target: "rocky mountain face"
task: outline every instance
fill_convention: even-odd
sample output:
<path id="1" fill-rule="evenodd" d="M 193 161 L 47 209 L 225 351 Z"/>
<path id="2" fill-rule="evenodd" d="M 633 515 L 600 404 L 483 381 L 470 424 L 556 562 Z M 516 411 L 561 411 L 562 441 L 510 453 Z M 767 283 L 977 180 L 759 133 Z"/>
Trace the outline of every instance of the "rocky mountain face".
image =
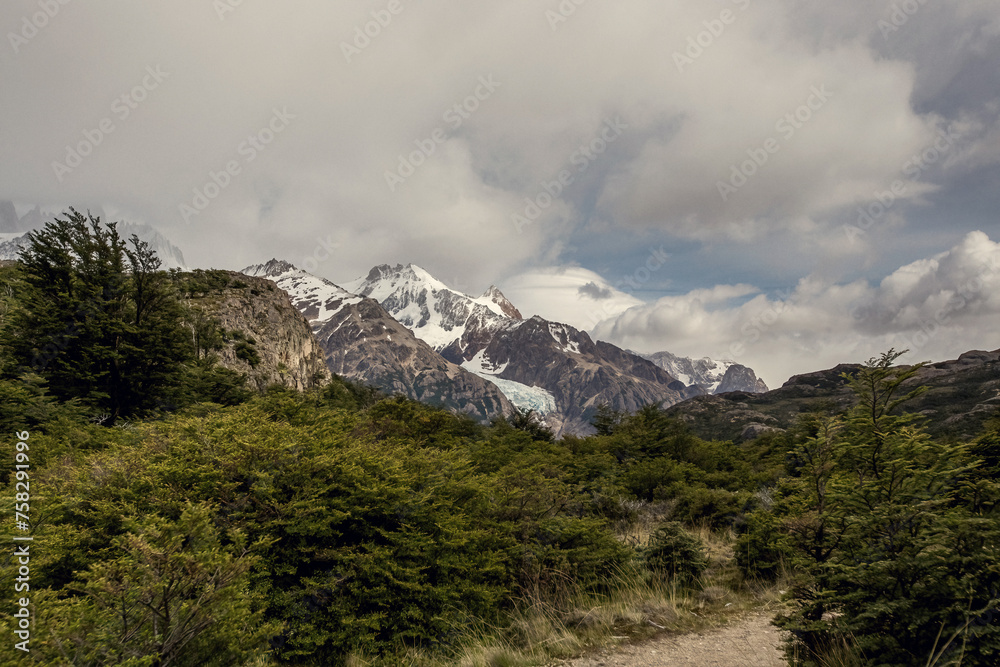
<path id="1" fill-rule="evenodd" d="M 618 410 L 632 412 L 648 403 L 672 404 L 692 395 L 675 378 L 650 362 L 604 342 L 595 342 L 585 333 L 566 325 L 553 323 L 536 316 L 524 321 L 494 330 L 491 338 L 484 342 L 469 328 L 462 346 L 454 344 L 442 351 L 445 357 L 491 379 L 517 383 L 520 387 L 542 389 L 552 397 L 551 410 L 541 410 L 547 425 L 558 433 L 591 433 L 590 420 L 601 403 Z"/>
<path id="2" fill-rule="evenodd" d="M 162 262 L 161 268 L 165 270 L 175 268 L 182 270 L 188 270 L 181 250 L 152 226 L 144 224 L 122 223 L 118 225 L 119 234 L 124 238 L 128 238 L 133 234 L 150 245 Z"/>
<path id="3" fill-rule="evenodd" d="M 0 261 L 17 261 L 21 250 L 26 247 L 27 241 L 26 235 L 18 233 L 8 233 L 6 234 L 0 233 Z"/>
<path id="4" fill-rule="evenodd" d="M 0 201 L 0 233 L 18 233 L 23 231 L 20 226 L 19 221 L 19 217 L 16 212 L 14 205 L 11 201 Z"/>
<path id="5" fill-rule="evenodd" d="M 785 429 L 795 424 L 801 414 L 813 411 L 832 414 L 848 409 L 855 404 L 855 398 L 842 375 L 853 376 L 862 367 L 855 364 L 843 364 L 831 369 L 793 376 L 780 388 L 761 394 L 739 392 L 695 397 L 671 407 L 667 413 L 688 423 L 694 432 L 703 437 L 734 439 L 752 438 L 765 431 Z M 902 386 L 903 391 L 926 385 L 927 391 L 902 407 L 908 412 L 918 413 L 928 417 L 927 429 L 932 435 L 967 440 L 976 436 L 987 419 L 1000 413 L 1000 350 L 967 352 L 955 360 L 928 364 Z"/>
<path id="6" fill-rule="evenodd" d="M 585 332 L 535 316 L 526 320 L 494 285 L 480 297 L 474 297 L 452 290 L 417 265 L 384 265 L 373 268 L 366 277 L 345 285 L 346 289 L 378 300 L 388 313 L 439 352 L 442 357 L 497 385 L 516 406 L 536 410 L 556 433 L 591 433 L 590 419 L 602 402 L 616 409 L 631 412 L 648 403 L 673 404 L 697 393 L 676 380 L 671 374 L 647 360 L 603 342 L 594 342 Z"/>
<path id="7" fill-rule="evenodd" d="M 689 387 L 697 386 L 705 394 L 716 394 L 734 391 L 761 393 L 768 391 L 766 384 L 758 378 L 752 369 L 731 361 L 718 361 L 707 357 L 699 359 L 679 357 L 668 352 L 659 352 L 647 355 L 639 355 L 651 361 L 668 372 Z"/>
<path id="8" fill-rule="evenodd" d="M 304 390 L 323 385 L 329 376 L 322 349 L 312 332 L 307 321 L 290 302 L 287 295 L 268 280 L 226 271 L 212 271 L 203 291 L 194 290 L 185 300 L 188 306 L 197 308 L 220 324 L 225 342 L 221 350 L 216 351 L 222 365 L 247 375 L 250 387 L 261 390 L 275 383 L 299 390 Z"/>
<path id="9" fill-rule="evenodd" d="M 242 273 L 269 279 L 288 295 L 295 307 L 308 321 L 323 351 L 328 368 L 336 374 L 375 386 L 390 394 L 402 394 L 413 399 L 439 405 L 482 421 L 512 411 L 511 404 L 497 386 L 446 360 L 425 342 L 416 337 L 411 330 L 396 320 L 375 300 L 354 294 L 324 279 L 313 276 L 285 262 L 272 260 L 265 264 L 248 267 Z"/>
<path id="10" fill-rule="evenodd" d="M 765 382 L 758 378 L 753 370 L 748 367 L 738 364 L 731 364 L 727 369 L 718 385 L 712 393 L 719 394 L 735 391 L 743 391 L 751 393 L 764 393 L 769 390 Z"/>

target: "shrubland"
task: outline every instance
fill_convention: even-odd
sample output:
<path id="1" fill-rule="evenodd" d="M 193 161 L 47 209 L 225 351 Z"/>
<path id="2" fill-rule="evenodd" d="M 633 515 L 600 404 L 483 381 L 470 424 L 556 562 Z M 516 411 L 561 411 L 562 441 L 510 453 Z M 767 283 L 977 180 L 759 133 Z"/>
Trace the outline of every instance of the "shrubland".
<path id="1" fill-rule="evenodd" d="M 524 411 L 486 424 L 342 380 L 302 393 L 278 387 L 254 393 L 212 359 L 219 332 L 201 314 L 185 312 L 177 294 L 211 287 L 216 274 L 162 274 L 137 240 L 128 251 L 113 230 L 77 214 L 40 237 L 20 266 L 2 268 L 0 361 L 0 460 L 14 461 L 14 431 L 30 431 L 32 652 L 12 657 L 11 641 L 0 648 L 5 664 L 76 665 L 539 665 L 627 637 L 710 626 L 750 609 L 771 611 L 788 634 L 788 661 L 805 665 L 996 665 L 998 657 L 1000 419 L 991 421 L 974 443 L 936 442 L 904 407 L 914 395 L 899 388 L 911 374 L 893 367 L 894 351 L 873 359 L 850 380 L 860 401 L 852 411 L 805 413 L 796 428 L 740 443 L 700 439 L 654 405 L 628 415 L 601 408 L 594 420 L 596 435 L 555 439 L 538 416 Z M 13 464 L 0 467 L 0 503 L 14 507 Z M 5 582 L 13 579 L 19 564 L 8 556 L 0 561 Z M 155 317 L 141 312 L 153 295 L 162 303 Z M 146 361 L 143 354 L 165 340 L 173 346 Z M 10 638 L 14 619 L 5 612 L 0 628 Z M 69 307 L 46 312 L 53 299 Z"/>

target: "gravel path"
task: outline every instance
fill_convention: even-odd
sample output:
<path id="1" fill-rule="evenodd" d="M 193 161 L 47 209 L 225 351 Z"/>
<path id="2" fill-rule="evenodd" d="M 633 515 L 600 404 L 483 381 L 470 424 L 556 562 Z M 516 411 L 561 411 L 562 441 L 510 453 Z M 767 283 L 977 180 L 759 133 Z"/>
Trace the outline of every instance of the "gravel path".
<path id="1" fill-rule="evenodd" d="M 633 645 L 626 645 L 616 648 L 606 649 L 597 654 L 566 663 L 567 667 L 782 667 L 787 664 L 782 660 L 780 631 L 770 624 L 771 614 L 754 614 L 720 628 L 699 633 L 668 636 Z"/>

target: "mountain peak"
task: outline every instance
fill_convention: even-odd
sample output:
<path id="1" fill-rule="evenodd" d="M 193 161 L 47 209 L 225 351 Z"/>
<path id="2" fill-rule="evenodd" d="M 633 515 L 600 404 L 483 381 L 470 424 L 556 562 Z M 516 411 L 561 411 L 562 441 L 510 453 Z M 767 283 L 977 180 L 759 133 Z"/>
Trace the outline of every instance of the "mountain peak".
<path id="1" fill-rule="evenodd" d="M 0 201 L 0 233 L 14 233 L 22 231 L 19 223 L 19 219 L 12 201 Z"/>
<path id="2" fill-rule="evenodd" d="M 369 272 L 362 282 L 374 282 L 379 280 L 394 273 L 398 273 L 403 270 L 403 266 L 400 263 L 393 267 L 387 264 L 382 264 L 373 267 Z"/>
<path id="3" fill-rule="evenodd" d="M 276 277 L 292 272 L 299 271 L 299 269 L 287 261 L 274 258 L 263 264 L 253 265 L 247 267 L 240 272 L 246 275 L 271 278 Z"/>
<path id="4" fill-rule="evenodd" d="M 436 350 L 442 350 L 462 339 L 470 325 L 478 331 L 506 325 L 510 321 L 521 321 L 520 313 L 495 287 L 491 287 L 483 297 L 474 297 L 451 288 L 418 265 L 410 263 L 406 265 L 380 265 L 372 268 L 366 277 L 344 284 L 345 288 L 353 293 L 374 299 L 401 323 Z"/>
<path id="5" fill-rule="evenodd" d="M 511 303 L 495 285 L 491 285 L 483 294 L 481 298 L 486 299 L 497 305 L 506 316 L 516 320 L 523 320 L 523 317 L 516 307 Z"/>
<path id="6" fill-rule="evenodd" d="M 687 386 L 700 386 L 706 393 L 715 394 L 733 391 L 742 391 L 752 393 L 762 393 L 768 390 L 766 384 L 758 378 L 752 369 L 730 360 L 719 360 L 706 357 L 698 359 L 677 356 L 665 351 L 648 354 L 629 352 L 647 359 L 668 372 Z"/>

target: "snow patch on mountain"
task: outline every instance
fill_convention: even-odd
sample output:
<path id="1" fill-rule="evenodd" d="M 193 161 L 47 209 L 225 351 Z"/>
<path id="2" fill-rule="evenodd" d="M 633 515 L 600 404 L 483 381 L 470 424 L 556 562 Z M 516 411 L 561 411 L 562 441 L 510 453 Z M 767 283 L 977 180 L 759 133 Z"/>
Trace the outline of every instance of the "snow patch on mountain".
<path id="1" fill-rule="evenodd" d="M 483 377 L 503 374 L 509 364 L 508 363 L 496 364 L 487 358 L 485 349 L 479 351 L 471 360 L 465 361 L 460 365 L 467 370 Z"/>
<path id="2" fill-rule="evenodd" d="M 495 286 L 491 286 L 481 297 L 474 297 L 452 289 L 416 264 L 394 266 L 382 265 L 373 268 L 368 275 L 345 284 L 346 290 L 378 301 L 393 317 L 436 350 L 440 351 L 463 338 L 471 319 L 481 327 L 495 328 L 518 319 L 520 314 Z"/>
<path id="3" fill-rule="evenodd" d="M 561 351 L 574 354 L 582 354 L 577 342 L 573 340 L 571 330 L 562 324 L 549 322 L 548 327 L 549 332 Z"/>
<path id="4" fill-rule="evenodd" d="M 767 391 L 766 385 L 758 379 L 752 370 L 731 360 L 717 360 L 707 357 L 696 359 L 685 357 L 679 357 L 668 352 L 659 352 L 651 354 L 642 354 L 631 352 L 651 361 L 665 370 L 687 386 L 699 386 L 706 394 L 712 394 L 735 390 L 756 393 Z"/>
<path id="5" fill-rule="evenodd" d="M 474 358 L 461 364 L 462 368 L 496 385 L 512 404 L 521 409 L 533 410 L 540 415 L 545 415 L 557 411 L 557 406 L 554 395 L 543 388 L 532 386 L 498 377 L 506 370 L 508 363 L 496 364 L 486 356 L 484 349 L 476 354 Z"/>
<path id="6" fill-rule="evenodd" d="M 346 306 L 359 303 L 364 299 L 327 280 L 308 273 L 287 262 L 273 259 L 266 263 L 247 267 L 241 272 L 247 275 L 269 278 L 288 294 L 293 304 L 301 312 L 314 327 L 330 320 Z"/>

